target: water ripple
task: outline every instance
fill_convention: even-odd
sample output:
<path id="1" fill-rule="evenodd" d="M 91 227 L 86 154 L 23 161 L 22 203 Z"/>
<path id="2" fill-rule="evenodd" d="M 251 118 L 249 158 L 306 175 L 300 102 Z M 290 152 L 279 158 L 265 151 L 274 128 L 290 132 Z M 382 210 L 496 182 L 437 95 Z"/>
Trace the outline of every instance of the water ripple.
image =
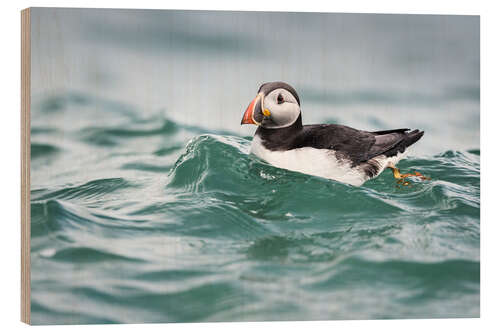
<path id="1" fill-rule="evenodd" d="M 223 132 L 204 134 L 204 129 L 182 125 L 158 116 L 142 119 L 128 114 L 120 125 L 99 127 L 75 124 L 64 133 L 89 155 L 97 149 L 103 154 L 82 161 L 87 164 L 84 174 L 64 169 L 59 176 L 51 172 L 65 165 L 57 139 L 60 131 L 39 131 L 33 134 L 32 152 L 43 168 L 39 175 L 48 175 L 59 181 L 36 185 L 31 192 L 32 240 L 32 309 L 34 322 L 79 323 L 157 322 L 296 319 L 404 318 L 456 316 L 477 316 L 479 307 L 480 151 L 447 151 L 435 156 L 407 158 L 398 165 L 406 172 L 417 170 L 433 179 L 428 181 L 412 180 L 410 186 L 398 186 L 389 170 L 360 188 L 273 167 L 249 154 L 250 139 Z M 65 101 L 49 101 L 42 106 L 49 113 L 57 113 L 69 103 L 82 108 L 97 101 L 69 96 Z M 76 315 L 69 314 L 61 304 L 75 304 Z"/>

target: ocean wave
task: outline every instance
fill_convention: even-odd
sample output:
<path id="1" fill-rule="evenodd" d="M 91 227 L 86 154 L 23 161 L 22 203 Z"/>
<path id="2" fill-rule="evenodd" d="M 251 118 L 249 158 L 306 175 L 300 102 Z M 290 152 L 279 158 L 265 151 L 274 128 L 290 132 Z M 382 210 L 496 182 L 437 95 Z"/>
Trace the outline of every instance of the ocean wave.
<path id="1" fill-rule="evenodd" d="M 142 124 L 135 122 L 133 126 L 128 125 L 124 128 L 114 126 L 110 127 L 87 127 L 81 130 L 82 140 L 89 143 L 101 146 L 113 146 L 119 144 L 120 139 L 127 141 L 139 137 L 143 137 L 159 135 L 171 135 L 177 131 L 178 127 L 171 121 L 164 119 L 157 124 L 151 125 L 150 123 Z"/>
<path id="2" fill-rule="evenodd" d="M 50 144 L 39 143 L 33 142 L 35 143 L 31 143 L 31 158 L 34 159 L 41 157 L 44 157 L 49 156 L 56 153 L 60 151 L 60 149 L 54 145 Z"/>
<path id="3" fill-rule="evenodd" d="M 254 320 L 408 318 L 456 316 L 477 316 L 479 307 L 479 275 L 480 151 L 447 151 L 434 156 L 410 157 L 399 164 L 403 172 L 418 171 L 432 180 L 411 179 L 409 186 L 399 186 L 389 171 L 357 188 L 333 181 L 273 167 L 249 153 L 251 140 L 223 132 L 205 134 L 202 128 L 185 126 L 161 117 L 139 120 L 124 129 L 113 127 L 75 127 L 71 137 L 84 147 L 102 147 L 105 166 L 96 158 L 86 167 L 93 172 L 52 186 L 40 184 L 31 191 L 32 281 L 32 309 L 34 322 L 83 323 L 158 322 Z M 35 143 L 34 152 L 57 167 L 60 148 L 55 144 L 46 151 Z M 62 304 L 74 303 L 77 315 L 69 315 Z M 36 135 L 46 139 L 61 133 L 42 131 Z"/>
<path id="4" fill-rule="evenodd" d="M 258 218 L 260 211 L 263 218 L 273 218 L 265 215 L 266 211 L 276 212 L 279 206 L 284 213 L 276 218 L 287 219 L 286 213 L 293 211 L 297 213 L 292 215 L 304 217 L 309 212 L 316 216 L 323 211 L 335 215 L 357 214 L 362 203 L 363 208 L 372 211 L 382 211 L 386 214 L 397 213 L 401 210 L 411 212 L 433 208 L 437 210 L 447 210 L 456 208 L 462 204 L 474 210 L 479 207 L 479 159 L 473 154 L 457 152 L 447 152 L 430 159 L 411 158 L 401 163 L 401 169 L 415 169 L 431 177 L 430 181 L 415 180 L 406 188 L 402 188 L 396 184 L 390 172 L 386 171 L 382 176 L 367 183 L 365 187 L 357 188 L 328 180 L 273 167 L 248 154 L 249 142 L 241 138 L 227 136 L 203 135 L 191 140 L 169 174 L 168 188 L 187 193 L 203 193 L 236 204 L 240 209 Z"/>

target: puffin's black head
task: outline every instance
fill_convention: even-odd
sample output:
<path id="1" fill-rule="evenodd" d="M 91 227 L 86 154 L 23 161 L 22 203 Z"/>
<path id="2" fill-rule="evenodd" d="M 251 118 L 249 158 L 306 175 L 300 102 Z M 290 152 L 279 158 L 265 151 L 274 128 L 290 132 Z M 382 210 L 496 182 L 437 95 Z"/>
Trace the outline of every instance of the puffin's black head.
<path id="1" fill-rule="evenodd" d="M 245 112 L 242 119 L 241 124 L 254 124 L 266 128 L 283 128 L 294 124 L 299 117 L 301 112 L 300 107 L 300 101 L 297 93 L 293 87 L 283 82 L 269 82 L 261 85 L 258 91 L 256 98 L 250 103 Z"/>

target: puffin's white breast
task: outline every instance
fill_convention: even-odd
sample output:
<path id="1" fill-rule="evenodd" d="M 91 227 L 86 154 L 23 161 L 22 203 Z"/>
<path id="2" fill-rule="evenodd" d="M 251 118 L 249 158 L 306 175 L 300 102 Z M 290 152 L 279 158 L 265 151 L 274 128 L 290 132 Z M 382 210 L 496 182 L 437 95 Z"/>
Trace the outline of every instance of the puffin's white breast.
<path id="1" fill-rule="evenodd" d="M 356 168 L 352 168 L 348 161 L 338 160 L 335 155 L 335 151 L 326 149 L 318 149 L 306 147 L 285 151 L 272 151 L 265 148 L 262 144 L 260 137 L 254 136 L 251 147 L 251 153 L 264 160 L 274 166 L 281 168 L 321 177 L 331 179 L 358 186 L 362 185 L 368 178 L 362 171 Z"/>
<path id="2" fill-rule="evenodd" d="M 356 186 L 361 186 L 364 182 L 370 178 L 364 171 L 362 166 L 352 167 L 350 161 L 342 160 L 337 158 L 334 150 L 324 149 L 318 149 L 307 147 L 284 151 L 271 151 L 264 147 L 259 136 L 255 135 L 251 145 L 251 153 L 276 167 L 334 180 Z M 376 176 L 378 176 L 387 166 L 389 162 L 395 164 L 403 157 L 401 153 L 397 156 L 390 158 L 381 155 L 370 160 L 380 165 L 380 169 Z"/>

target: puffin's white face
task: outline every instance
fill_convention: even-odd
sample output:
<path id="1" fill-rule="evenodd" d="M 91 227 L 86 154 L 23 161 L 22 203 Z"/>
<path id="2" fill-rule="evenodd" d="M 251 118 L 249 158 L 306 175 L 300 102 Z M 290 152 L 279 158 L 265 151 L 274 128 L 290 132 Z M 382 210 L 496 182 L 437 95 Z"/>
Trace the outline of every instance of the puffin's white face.
<path id="1" fill-rule="evenodd" d="M 259 90 L 257 95 L 247 108 L 242 119 L 241 124 L 253 124 L 268 129 L 276 129 L 288 127 L 292 125 L 299 119 L 301 112 L 299 98 L 294 88 L 283 82 L 270 82 L 262 85 Z"/>
<path id="2" fill-rule="evenodd" d="M 278 88 L 270 92 L 264 97 L 262 110 L 263 110 L 264 117 L 261 123 L 261 126 L 267 128 L 281 128 L 290 126 L 296 121 L 299 116 L 301 111 L 298 103 L 294 96 L 287 90 L 282 88 Z"/>

